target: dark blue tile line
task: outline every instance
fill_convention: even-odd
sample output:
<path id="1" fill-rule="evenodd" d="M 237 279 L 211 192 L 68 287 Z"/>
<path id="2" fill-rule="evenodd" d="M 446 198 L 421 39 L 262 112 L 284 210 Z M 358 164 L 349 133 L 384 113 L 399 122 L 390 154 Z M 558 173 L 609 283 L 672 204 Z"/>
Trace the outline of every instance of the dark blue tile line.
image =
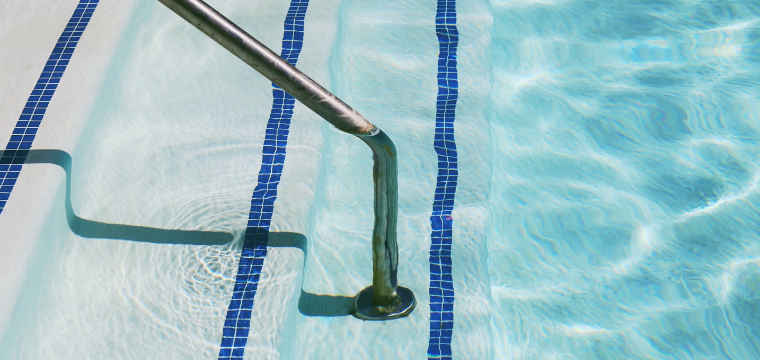
<path id="1" fill-rule="evenodd" d="M 440 48 L 438 63 L 438 91 L 436 107 L 436 127 L 434 141 L 434 147 L 438 156 L 438 175 L 431 219 L 432 227 L 430 257 L 430 333 L 428 355 L 428 359 L 452 359 L 451 345 L 454 323 L 453 313 L 454 303 L 454 291 L 452 275 L 452 213 L 458 177 L 457 162 L 457 154 L 454 133 L 455 110 L 458 96 L 457 67 L 456 57 L 458 42 L 458 31 L 456 25 L 456 0 L 437 0 L 436 31 Z"/>
<path id="2" fill-rule="evenodd" d="M 267 254 L 268 235 L 279 183 L 285 159 L 287 139 L 295 102 L 293 97 L 273 84 L 273 105 L 267 127 L 263 149 L 263 157 L 257 185 L 252 196 L 251 207 L 242 252 L 240 258 L 233 292 L 224 324 L 219 359 L 224 360 L 242 359 L 251 324 L 251 315 L 264 261 Z M 292 0 L 286 17 L 281 56 L 291 64 L 295 66 L 303 44 L 305 14 L 307 10 L 308 0 Z"/>
<path id="3" fill-rule="evenodd" d="M 44 68 L 42 73 L 26 103 L 0 160 L 0 214 L 2 213 L 17 180 L 29 150 L 36 135 L 49 103 L 71 58 L 77 44 L 83 32 L 87 26 L 99 0 L 81 0 L 55 46 Z"/>

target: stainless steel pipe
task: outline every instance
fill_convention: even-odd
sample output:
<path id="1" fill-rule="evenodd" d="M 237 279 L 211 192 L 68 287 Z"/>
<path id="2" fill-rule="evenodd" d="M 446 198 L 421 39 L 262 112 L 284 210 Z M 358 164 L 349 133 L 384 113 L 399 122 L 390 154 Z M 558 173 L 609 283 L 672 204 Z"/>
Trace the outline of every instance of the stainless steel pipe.
<path id="1" fill-rule="evenodd" d="M 228 50 L 340 130 L 358 137 L 370 147 L 373 153 L 374 203 L 375 221 L 372 240 L 373 260 L 373 285 L 366 288 L 357 295 L 355 317 L 367 320 L 382 320 L 396 318 L 408 315 L 416 305 L 413 293 L 408 289 L 397 286 L 398 255 L 396 230 L 397 220 L 397 170 L 396 149 L 390 138 L 349 106 L 279 56 L 204 2 L 200 0 L 158 0 Z"/>

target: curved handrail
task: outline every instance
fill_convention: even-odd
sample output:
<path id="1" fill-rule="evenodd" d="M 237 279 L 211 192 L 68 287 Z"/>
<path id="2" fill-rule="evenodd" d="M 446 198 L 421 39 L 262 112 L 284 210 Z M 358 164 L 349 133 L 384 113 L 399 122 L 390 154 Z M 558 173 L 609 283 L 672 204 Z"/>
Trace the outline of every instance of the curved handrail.
<path id="1" fill-rule="evenodd" d="M 398 253 L 396 229 L 397 221 L 397 163 L 395 146 L 387 135 L 334 95 L 315 82 L 232 22 L 201 0 L 158 0 L 163 4 L 235 55 L 340 130 L 358 137 L 372 149 L 374 162 L 373 173 L 375 197 L 374 201 L 375 221 L 372 240 L 373 258 L 373 285 L 362 290 L 356 297 L 356 317 L 366 320 L 384 320 L 409 315 L 417 303 L 411 290 L 397 286 Z"/>

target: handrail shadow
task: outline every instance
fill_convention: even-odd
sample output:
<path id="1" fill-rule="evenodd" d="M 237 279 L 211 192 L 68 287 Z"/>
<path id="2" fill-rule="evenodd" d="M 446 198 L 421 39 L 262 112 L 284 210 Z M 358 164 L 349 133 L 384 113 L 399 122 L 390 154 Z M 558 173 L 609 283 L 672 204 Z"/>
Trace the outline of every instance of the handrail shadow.
<path id="1" fill-rule="evenodd" d="M 355 311 L 354 296 L 330 295 L 310 293 L 303 290 L 303 285 L 302 283 L 298 304 L 298 309 L 304 316 L 321 317 L 334 317 L 351 315 Z M 305 269 L 307 253 L 307 239 L 303 234 L 288 232 L 273 232 L 269 234 L 268 247 L 284 247 L 297 248 L 303 251 L 304 255 L 304 269 Z"/>
<path id="2" fill-rule="evenodd" d="M 105 223 L 81 218 L 74 213 L 71 203 L 71 177 L 72 159 L 71 155 L 64 151 L 56 149 L 42 149 L 38 150 L 0 150 L 0 164 L 8 165 L 15 164 L 51 164 L 59 166 L 66 172 L 66 184 L 65 207 L 68 225 L 72 232 L 81 237 L 90 238 L 124 240 L 161 244 L 220 245 L 233 241 L 234 237 L 231 233 L 223 232 L 183 230 L 164 229 L 131 225 Z M 354 311 L 354 296 L 315 294 L 304 291 L 302 283 L 298 304 L 298 309 L 304 316 L 325 317 L 334 317 L 351 315 Z M 307 239 L 303 234 L 288 232 L 269 232 L 268 247 L 299 248 L 304 254 L 304 270 L 306 265 L 307 249 Z"/>
<path id="3" fill-rule="evenodd" d="M 167 229 L 130 225 L 106 223 L 85 219 L 76 215 L 71 204 L 71 175 L 72 159 L 71 155 L 64 151 L 56 149 L 42 149 L 38 150 L 8 150 L 0 151 L 0 164 L 53 164 L 62 168 L 66 175 L 66 185 L 65 206 L 66 216 L 69 227 L 73 233 L 81 237 L 88 238 L 111 239 L 160 244 L 213 245 L 221 245 L 229 243 L 234 240 L 233 234 L 226 232 L 186 230 Z M 25 158 L 23 152 L 27 152 Z"/>

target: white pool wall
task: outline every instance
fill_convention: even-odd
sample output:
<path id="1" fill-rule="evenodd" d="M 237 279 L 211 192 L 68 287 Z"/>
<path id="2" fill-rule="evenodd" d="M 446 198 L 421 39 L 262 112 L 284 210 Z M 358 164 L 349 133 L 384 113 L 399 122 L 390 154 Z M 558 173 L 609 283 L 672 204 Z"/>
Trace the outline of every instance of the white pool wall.
<path id="1" fill-rule="evenodd" d="M 399 283 L 415 291 L 419 305 L 410 317 L 389 322 L 363 322 L 350 317 L 317 317 L 301 315 L 296 304 L 301 289 L 321 295 L 352 296 L 371 282 L 372 172 L 371 152 L 358 139 L 339 132 L 297 103 L 271 231 L 300 233 L 307 237 L 309 254 L 304 271 L 302 251 L 290 248 L 270 248 L 256 300 L 245 358 L 253 359 L 291 359 L 378 358 L 390 354 L 398 358 L 426 358 L 429 330 L 429 279 L 430 213 L 436 186 L 437 164 L 434 142 L 438 42 L 435 35 L 436 2 L 342 1 L 312 1 L 307 12 L 305 44 L 297 66 L 390 134 L 399 149 L 400 201 L 399 238 L 400 259 Z M 83 134 L 66 147 L 50 144 L 73 155 L 71 203 L 78 216 L 95 221 L 173 229 L 228 231 L 240 238 L 261 161 L 261 146 L 272 99 L 270 83 L 157 2 L 145 1 L 136 4 L 105 76 L 93 90 L 98 98 L 82 111 Z M 69 359 L 91 352 L 105 358 L 214 358 L 218 352 L 223 321 L 237 265 L 238 243 L 221 246 L 170 245 L 82 238 L 70 232 L 63 209 L 62 171 L 53 165 L 31 165 L 59 173 L 37 229 L 32 265 L 21 298 L 31 300 L 17 307 L 18 315 L 13 318 L 15 334 L 3 337 L 2 347 L 12 354 L 31 354 L 36 358 Z M 490 96 L 489 34 L 492 21 L 488 4 L 470 1 L 458 4 L 460 35 L 459 62 L 460 95 L 456 122 L 460 172 L 454 220 L 455 254 L 454 278 L 456 285 L 454 355 L 459 358 L 493 359 L 492 310 L 487 269 L 490 174 L 489 132 Z M 208 2 L 278 53 L 288 1 L 267 3 L 219 2 Z M 45 120 L 50 116 L 70 74 L 68 69 Z M 92 19 L 108 19 L 101 11 L 101 4 Z M 87 27 L 86 36 L 97 37 L 97 28 Z"/>
<path id="2" fill-rule="evenodd" d="M 45 1 L 32 0 L 28 1 L 8 1 L 0 3 L 0 75 L 3 80 L 0 85 L 0 142 L 6 144 L 28 97 L 34 87 L 47 60 L 78 2 L 73 0 Z M 135 1 L 126 0 L 115 2 L 103 2 L 98 7 L 98 16 L 94 16 L 81 40 L 49 107 L 32 149 L 59 149 L 70 152 L 75 148 L 104 74 L 110 63 Z M 64 175 L 59 167 L 51 165 L 26 165 L 0 218 L 0 310 L 0 339 L 5 331 L 20 288 L 29 271 L 29 265 L 49 210 L 62 186 Z"/>
<path id="3" fill-rule="evenodd" d="M 112 40 L 120 47 L 104 81 L 99 82 L 98 101 L 86 113 L 87 128 L 77 146 L 52 147 L 68 151 L 75 158 L 72 179 L 72 206 L 79 217 L 100 222 L 181 229 L 209 228 L 240 233 L 260 163 L 264 130 L 271 105 L 271 84 L 157 2 L 141 2 L 134 13 L 128 11 L 119 15 L 132 19 L 124 38 Z M 216 298 L 219 302 L 193 312 L 193 299 L 171 299 L 183 291 L 176 280 L 188 280 L 186 273 L 203 264 L 175 264 L 170 258 L 182 259 L 194 247 L 145 244 L 114 240 L 84 239 L 70 233 L 63 210 L 63 187 L 59 185 L 54 207 L 41 225 L 40 244 L 34 253 L 46 271 L 32 271 L 26 282 L 25 295 L 36 302 L 27 306 L 18 303 L 16 309 L 34 316 L 17 316 L 15 334 L 3 340 L 6 346 L 12 337 L 21 341 L 10 351 L 45 358 L 74 358 L 91 351 L 103 356 L 148 358 L 160 352 L 171 358 L 186 358 L 206 352 L 209 357 L 216 355 L 229 293 Z M 249 345 L 252 354 L 273 353 L 266 358 L 276 358 L 280 330 L 290 312 L 298 310 L 284 298 L 297 299 L 303 257 L 300 250 L 273 249 L 269 263 L 294 271 L 291 275 L 266 268 L 260 296 L 276 300 L 271 307 L 261 300 L 254 319 L 264 327 Z M 287 2 L 269 3 L 232 11 L 223 4 L 213 4 L 278 52 Z M 227 261 L 222 277 L 196 283 L 213 291 L 223 291 L 235 273 L 234 248 L 218 249 Z M 214 157 L 214 142 L 250 147 L 233 160 L 228 152 Z M 278 199 L 290 213 L 281 218 L 291 219 L 305 207 L 289 204 L 287 194 Z M 307 161 L 292 170 L 296 176 L 317 168 L 318 161 Z M 230 142 L 227 118 L 240 121 L 235 141 Z M 302 233 L 301 221 L 291 221 L 278 226 Z M 109 13 L 101 13 L 101 3 L 92 19 L 113 20 Z M 318 178 L 311 172 L 297 186 L 307 186 Z M 307 158 L 318 156 L 318 152 L 300 143 Z M 321 139 L 306 126 L 304 139 Z M 299 153 L 298 135 L 293 137 L 292 153 Z M 88 27 L 84 35 L 98 36 L 98 28 Z M 234 175 L 230 184 L 213 175 Z M 204 197 L 219 190 L 223 193 L 209 201 Z M 201 74 L 186 82 L 188 71 Z M 156 273 L 161 262 L 171 268 Z M 189 339 L 164 341 L 177 335 Z M 239 200 L 230 204 L 225 193 Z M 304 198 L 293 196 L 294 201 L 302 205 Z M 165 325 L 182 329 L 178 334 Z M 135 348 L 129 344 L 153 344 Z M 319 129 L 322 122 L 309 122 Z M 61 86 L 55 96 L 66 90 Z M 204 328 L 212 333 L 204 337 Z M 220 139 L 217 129 L 224 129 Z M 73 74 L 67 71 L 64 80 Z M 294 192 L 284 185 L 285 192 Z"/>

